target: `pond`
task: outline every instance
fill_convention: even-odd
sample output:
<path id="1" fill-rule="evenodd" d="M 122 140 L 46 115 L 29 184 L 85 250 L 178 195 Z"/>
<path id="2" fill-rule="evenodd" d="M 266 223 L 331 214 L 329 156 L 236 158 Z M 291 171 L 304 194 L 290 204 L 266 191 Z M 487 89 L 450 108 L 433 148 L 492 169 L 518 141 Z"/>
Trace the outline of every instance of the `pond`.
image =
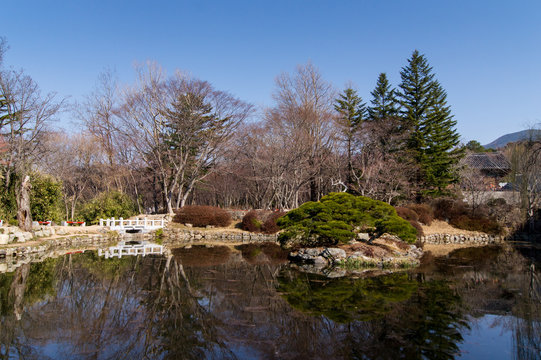
<path id="1" fill-rule="evenodd" d="M 453 359 L 539 359 L 541 355 L 541 300 L 539 251 L 530 247 L 491 247 L 461 249 L 441 258 L 426 257 L 418 269 L 388 274 L 370 274 L 364 277 L 330 279 L 297 271 L 289 265 L 283 252 L 272 244 L 220 247 L 195 246 L 189 249 L 174 249 L 166 255 L 128 256 L 107 259 L 94 251 L 48 258 L 41 262 L 21 265 L 12 272 L 0 274 L 0 358 L 51 359 L 318 359 Z"/>

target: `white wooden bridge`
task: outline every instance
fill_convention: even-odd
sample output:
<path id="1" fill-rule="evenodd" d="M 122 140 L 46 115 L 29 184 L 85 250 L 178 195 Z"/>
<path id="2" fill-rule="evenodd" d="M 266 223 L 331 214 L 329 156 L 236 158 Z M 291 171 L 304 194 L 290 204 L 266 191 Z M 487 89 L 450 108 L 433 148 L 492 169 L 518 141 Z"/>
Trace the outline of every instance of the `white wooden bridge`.
<path id="1" fill-rule="evenodd" d="M 123 256 L 135 256 L 140 255 L 144 256 L 154 254 L 160 255 L 164 253 L 164 246 L 156 244 L 145 241 L 124 241 L 115 246 L 104 249 L 98 249 L 98 256 L 104 256 L 106 259 L 116 257 L 120 258 Z"/>
<path id="2" fill-rule="evenodd" d="M 146 218 L 140 219 L 140 218 L 129 220 L 125 220 L 122 218 L 117 219 L 113 218 L 108 219 L 100 219 L 100 226 L 104 226 L 109 228 L 110 230 L 122 232 L 132 232 L 147 233 L 159 229 L 164 228 L 165 224 L 165 219 L 159 219 L 155 220 Z"/>

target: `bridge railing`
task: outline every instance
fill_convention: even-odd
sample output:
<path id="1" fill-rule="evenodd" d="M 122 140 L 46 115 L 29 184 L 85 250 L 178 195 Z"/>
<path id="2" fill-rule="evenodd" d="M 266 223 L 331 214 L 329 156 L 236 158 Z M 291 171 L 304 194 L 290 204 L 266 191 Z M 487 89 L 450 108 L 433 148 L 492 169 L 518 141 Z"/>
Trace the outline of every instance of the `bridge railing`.
<path id="1" fill-rule="evenodd" d="M 113 230 L 116 229 L 133 229 L 137 228 L 146 229 L 154 229 L 163 228 L 165 225 L 165 220 L 163 219 L 154 220 L 145 218 L 141 219 L 134 219 L 130 220 L 121 218 L 118 219 L 112 218 L 108 219 L 100 219 L 100 226 L 108 227 Z"/>

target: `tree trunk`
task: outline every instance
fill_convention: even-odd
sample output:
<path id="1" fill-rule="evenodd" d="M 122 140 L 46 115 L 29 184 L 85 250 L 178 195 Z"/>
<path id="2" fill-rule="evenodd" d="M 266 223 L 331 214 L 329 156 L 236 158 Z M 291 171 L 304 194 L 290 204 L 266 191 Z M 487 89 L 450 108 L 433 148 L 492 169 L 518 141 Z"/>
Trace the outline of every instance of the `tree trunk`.
<path id="1" fill-rule="evenodd" d="M 20 188 L 17 194 L 17 203 L 18 209 L 17 216 L 19 228 L 20 228 L 24 231 L 32 231 L 32 220 L 30 208 L 30 195 L 31 185 L 29 176 L 25 176 Z"/>

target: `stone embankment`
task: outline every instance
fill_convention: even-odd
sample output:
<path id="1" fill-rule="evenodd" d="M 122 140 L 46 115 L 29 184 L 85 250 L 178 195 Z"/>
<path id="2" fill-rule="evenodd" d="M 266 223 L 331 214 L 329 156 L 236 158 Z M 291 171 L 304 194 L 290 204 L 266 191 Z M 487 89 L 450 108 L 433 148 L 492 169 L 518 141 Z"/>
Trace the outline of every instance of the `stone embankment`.
<path id="1" fill-rule="evenodd" d="M 222 242 L 226 243 L 277 242 L 277 235 L 275 234 L 270 235 L 245 232 L 237 232 L 189 229 L 173 228 L 166 228 L 163 233 L 163 245 L 176 245 L 191 244 L 201 242 Z"/>
<path id="2" fill-rule="evenodd" d="M 506 239 L 502 236 L 485 234 L 473 235 L 467 235 L 437 234 L 433 234 L 420 237 L 420 243 L 441 245 L 450 244 L 460 244 L 483 245 L 502 244 Z"/>
<path id="3" fill-rule="evenodd" d="M 11 272 L 23 264 L 28 263 L 41 261 L 49 257 L 53 257 L 63 255 L 72 250 L 77 249 L 85 249 L 104 246 L 118 241 L 118 237 L 112 237 L 107 234 L 95 234 L 93 235 L 77 235 L 59 238 L 44 240 L 38 243 L 34 242 L 25 244 L 23 243 L 4 248 L 0 248 L 0 273 L 5 272 Z"/>

